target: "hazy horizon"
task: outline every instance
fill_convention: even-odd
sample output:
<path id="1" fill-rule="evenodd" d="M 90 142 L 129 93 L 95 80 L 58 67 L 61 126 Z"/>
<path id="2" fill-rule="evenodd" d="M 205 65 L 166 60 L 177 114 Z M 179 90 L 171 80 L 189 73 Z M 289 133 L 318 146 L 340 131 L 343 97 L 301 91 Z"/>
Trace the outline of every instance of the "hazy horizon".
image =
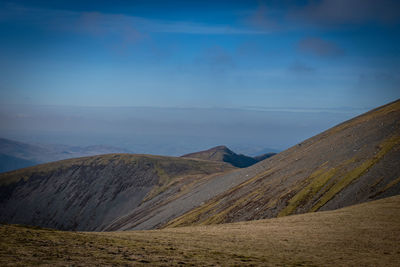
<path id="1" fill-rule="evenodd" d="M 111 145 L 131 150 L 136 153 L 150 153 L 168 155 L 178 155 L 218 145 L 226 145 L 241 153 L 255 153 L 264 149 L 283 150 L 305 139 L 368 110 L 400 98 L 400 23 L 399 2 L 394 0 L 280 1 L 141 1 L 50 1 L 4 0 L 0 5 L 0 136 L 27 142 L 79 145 Z"/>
<path id="2" fill-rule="evenodd" d="M 0 130 L 2 137 L 30 143 L 55 144 L 61 144 L 77 146 L 108 145 L 126 149 L 136 153 L 171 155 L 176 156 L 220 145 L 226 145 L 237 152 L 253 155 L 269 152 L 281 151 L 318 133 L 368 110 L 361 109 L 347 109 L 343 108 L 333 109 L 291 109 L 287 108 L 277 109 L 199 108 L 125 107 L 77 107 L 65 106 L 5 105 L 0 108 Z"/>

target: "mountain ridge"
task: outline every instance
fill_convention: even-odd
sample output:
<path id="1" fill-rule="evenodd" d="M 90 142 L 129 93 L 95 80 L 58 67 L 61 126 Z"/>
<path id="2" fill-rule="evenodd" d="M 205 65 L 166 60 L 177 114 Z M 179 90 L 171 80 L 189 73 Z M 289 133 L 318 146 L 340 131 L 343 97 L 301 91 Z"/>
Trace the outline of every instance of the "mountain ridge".
<path id="1" fill-rule="evenodd" d="M 42 165 L 0 175 L 0 189 L 4 198 L 0 200 L 0 221 L 44 225 L 62 229 L 95 230 L 99 231 L 138 230 L 204 224 L 213 224 L 263 219 L 322 210 L 330 210 L 368 201 L 400 194 L 400 119 L 400 101 L 395 101 L 331 128 L 280 153 L 246 168 L 236 168 L 225 162 L 186 158 L 165 157 L 146 155 L 108 155 L 70 160 L 70 168 L 61 168 L 64 161 Z M 65 213 L 69 220 L 58 218 L 57 210 L 72 207 L 73 211 Z M 142 163 L 124 163 L 123 157 L 140 157 L 132 162 Z M 31 214 L 21 215 L 18 208 L 29 207 Z M 56 202 L 50 198 L 54 192 L 60 197 Z M 133 196 L 138 198 L 132 202 L 128 198 Z M 76 215 L 81 213 L 86 215 L 80 219 Z M 60 220 L 58 224 L 50 220 L 55 219 Z M 52 172 L 47 169 L 53 165 Z M 103 199 L 107 200 L 107 204 L 102 203 Z M 90 210 L 94 207 L 95 215 Z"/>
<path id="2" fill-rule="evenodd" d="M 117 217 L 121 216 L 143 204 L 151 202 L 158 198 L 160 194 L 167 198 L 185 189 L 215 173 L 232 170 L 233 167 L 225 163 L 170 157 L 147 155 L 121 154 L 110 154 L 106 155 L 69 159 L 40 165 L 5 173 L 0 175 L 0 221 L 29 224 L 66 230 L 100 230 Z"/>

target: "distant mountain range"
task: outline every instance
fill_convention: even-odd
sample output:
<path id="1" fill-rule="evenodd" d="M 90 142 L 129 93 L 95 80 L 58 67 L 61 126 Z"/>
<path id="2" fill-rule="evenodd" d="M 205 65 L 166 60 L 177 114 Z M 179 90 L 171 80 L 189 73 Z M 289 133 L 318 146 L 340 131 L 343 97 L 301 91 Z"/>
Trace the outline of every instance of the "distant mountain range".
<path id="1" fill-rule="evenodd" d="M 104 231 L 159 228 L 203 224 L 213 224 L 279 217 L 295 214 L 334 209 L 400 194 L 400 101 L 396 101 L 333 127 L 282 152 L 246 168 L 237 168 L 231 165 L 243 166 L 258 159 L 236 154 L 224 146 L 179 157 L 166 157 L 146 155 L 112 154 L 63 160 L 0 174 L 0 222 L 19 223 L 68 230 L 89 230 Z"/>
<path id="2" fill-rule="evenodd" d="M 103 154 L 116 153 L 127 153 L 131 152 L 125 149 L 108 146 L 99 145 L 95 146 L 88 146 L 84 147 L 61 145 L 43 145 L 45 144 L 36 145 L 15 141 L 3 138 L 0 138 L 0 172 L 5 172 L 44 163 L 60 160 L 79 157 Z"/>
<path id="3" fill-rule="evenodd" d="M 76 146 L 42 144 L 38 145 L 25 143 L 3 138 L 0 138 L 0 173 L 36 165 L 65 159 L 115 153 L 131 153 L 129 150 L 105 145 L 95 145 L 82 147 Z M 242 168 L 250 166 L 258 162 L 275 154 L 276 153 L 266 153 L 255 157 L 251 157 L 240 154 L 236 154 L 225 146 L 218 146 L 205 151 L 196 152 L 182 156 L 185 157 L 204 159 L 215 161 L 227 162 L 234 166 Z M 209 153 L 210 157 L 206 158 Z"/>
<path id="4" fill-rule="evenodd" d="M 38 162 L 12 156 L 4 154 L 0 154 L 0 173 L 27 167 L 36 165 Z"/>

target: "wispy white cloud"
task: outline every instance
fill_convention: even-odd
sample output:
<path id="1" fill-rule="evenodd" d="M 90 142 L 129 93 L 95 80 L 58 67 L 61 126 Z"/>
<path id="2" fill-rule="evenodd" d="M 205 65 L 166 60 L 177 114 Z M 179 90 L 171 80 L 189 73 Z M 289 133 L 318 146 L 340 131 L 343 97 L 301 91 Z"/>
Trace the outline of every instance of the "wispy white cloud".
<path id="1" fill-rule="evenodd" d="M 35 8 L 28 7 L 12 4 L 4 4 L 0 11 L 0 20 L 16 21 L 36 24 L 49 27 L 55 30 L 63 30 L 86 31 L 95 34 L 103 34 L 111 31 L 116 32 L 120 31 L 124 32 L 127 28 L 130 31 L 134 30 L 138 32 L 152 33 L 171 33 L 194 34 L 229 35 L 252 35 L 267 34 L 270 32 L 263 30 L 256 30 L 249 28 L 241 28 L 228 25 L 213 25 L 201 23 L 196 23 L 188 21 L 175 21 L 152 19 L 137 16 L 133 16 L 122 14 L 115 14 L 95 12 L 81 12 L 62 10 Z"/>

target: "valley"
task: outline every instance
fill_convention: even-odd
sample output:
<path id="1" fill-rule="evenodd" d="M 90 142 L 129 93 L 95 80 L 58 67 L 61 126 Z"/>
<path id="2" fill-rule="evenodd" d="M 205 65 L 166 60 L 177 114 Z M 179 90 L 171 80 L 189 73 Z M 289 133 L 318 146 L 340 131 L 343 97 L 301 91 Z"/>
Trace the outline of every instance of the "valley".
<path id="1" fill-rule="evenodd" d="M 400 101 L 395 101 L 331 128 L 282 152 L 264 159 L 248 167 L 238 168 L 239 164 L 256 158 L 236 154 L 224 146 L 179 157 L 172 157 L 138 154 L 109 154 L 69 159 L 34 166 L 0 174 L 0 207 L 1 265 L 31 265 L 42 264 L 56 266 L 137 265 L 148 264 L 164 266 L 173 265 L 207 265 L 326 266 L 350 265 L 397 266 L 400 262 L 400 196 Z"/>

